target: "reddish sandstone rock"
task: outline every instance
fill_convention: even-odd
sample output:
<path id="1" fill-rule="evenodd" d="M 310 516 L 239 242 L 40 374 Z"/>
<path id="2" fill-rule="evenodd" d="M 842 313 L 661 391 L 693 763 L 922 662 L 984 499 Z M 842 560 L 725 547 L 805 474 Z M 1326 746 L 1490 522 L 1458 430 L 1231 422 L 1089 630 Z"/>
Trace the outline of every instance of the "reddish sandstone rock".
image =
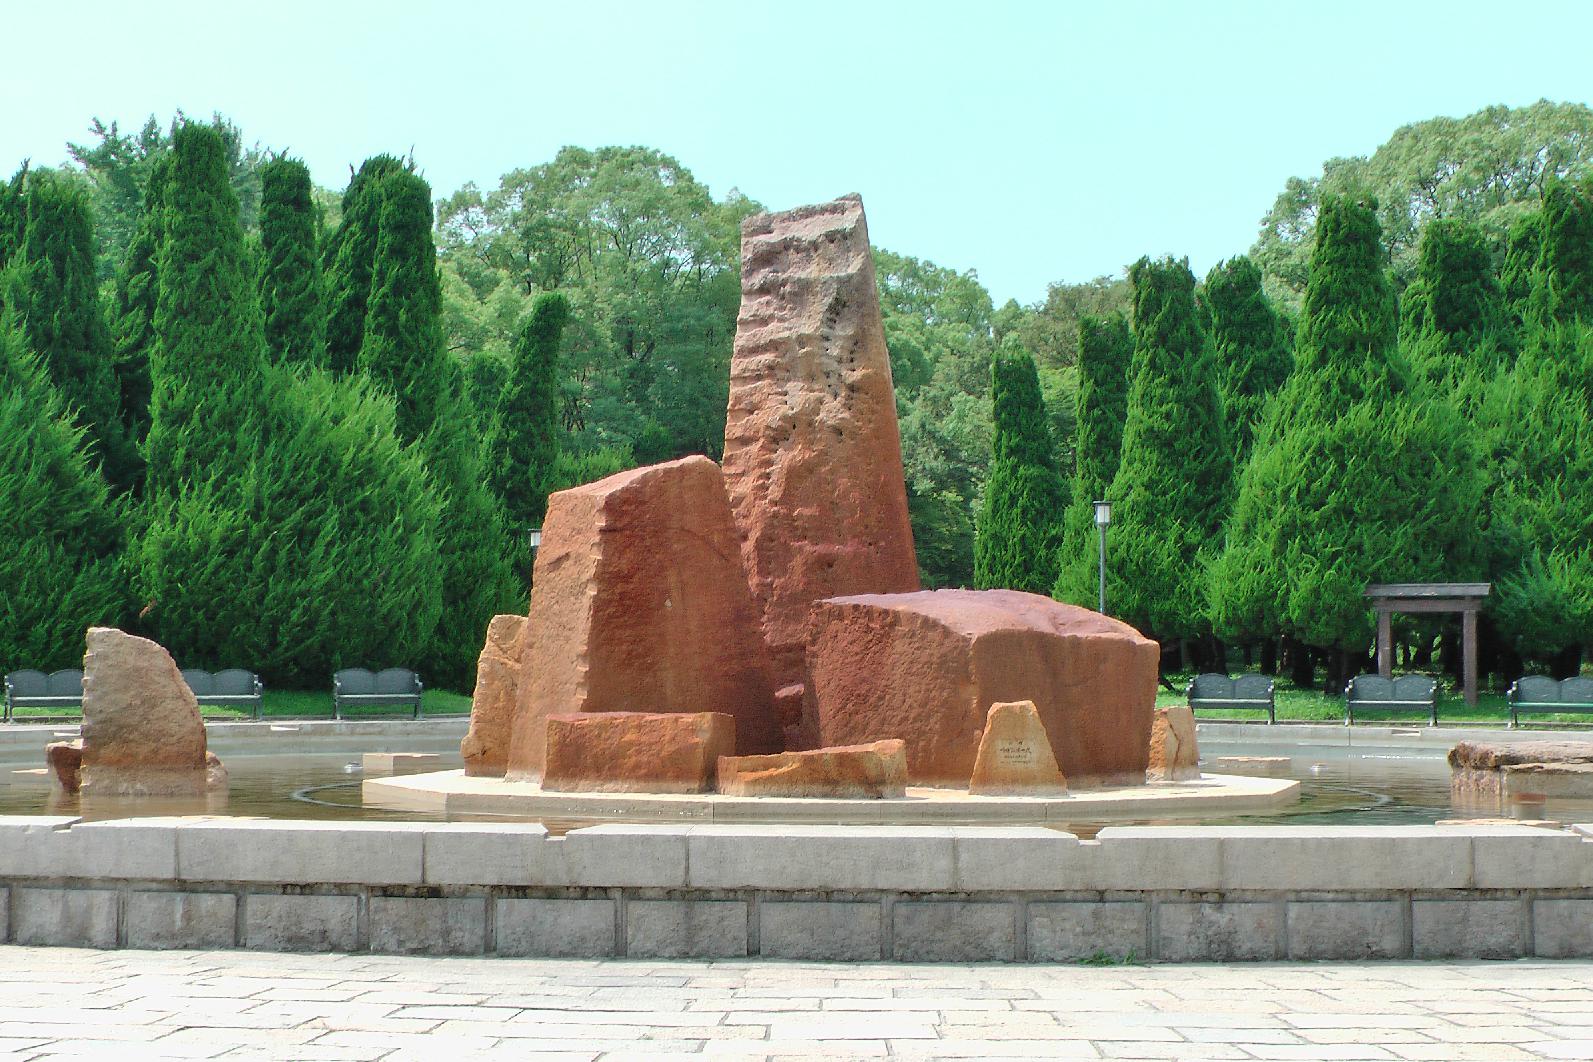
<path id="1" fill-rule="evenodd" d="M 1045 728 L 1034 702 L 1025 701 L 994 704 L 989 711 L 969 785 L 970 793 L 977 795 L 1023 796 L 1058 796 L 1067 794 L 1066 780 L 1058 765 Z"/>
<path id="2" fill-rule="evenodd" d="M 625 472 L 551 496 L 536 562 L 525 660 L 535 662 L 520 685 L 508 763 L 509 777 L 530 778 L 541 773 L 547 719 L 555 714 L 639 711 L 659 713 L 719 712 L 732 716 L 744 752 L 778 752 L 781 740 L 754 609 L 741 564 L 737 537 L 718 466 L 699 456 Z"/>
<path id="3" fill-rule="evenodd" d="M 83 752 L 82 739 L 67 741 L 53 742 L 46 745 L 45 756 L 54 787 L 65 793 L 74 794 L 79 791 L 81 780 L 80 775 Z"/>
<path id="4" fill-rule="evenodd" d="M 615 713 L 556 714 L 547 718 L 546 763 L 541 788 L 558 791 L 670 793 L 700 793 L 714 790 L 718 760 L 735 752 L 735 720 L 723 713 Z"/>
<path id="5" fill-rule="evenodd" d="M 1191 707 L 1185 705 L 1154 709 L 1146 774 L 1147 781 L 1178 781 L 1195 780 L 1200 777 L 1195 725 Z"/>
<path id="6" fill-rule="evenodd" d="M 1072 787 L 1143 784 L 1157 680 L 1158 646 L 1127 625 L 1094 612 L 1018 591 L 943 590 L 894 595 L 864 595 L 831 599 L 815 605 L 807 661 L 807 710 L 824 745 L 853 744 L 899 735 L 906 740 L 910 779 L 918 783 L 963 787 L 968 785 L 991 704 L 1025 699 L 1034 702 L 1059 765 Z"/>
<path id="7" fill-rule="evenodd" d="M 109 628 L 89 628 L 86 639 L 81 762 L 82 792 L 96 796 L 191 795 L 226 786 L 226 771 L 208 749 L 196 699 L 167 651 L 152 641 Z"/>
<path id="8" fill-rule="evenodd" d="M 516 615 L 499 615 L 490 620 L 483 649 L 478 659 L 478 672 L 473 696 L 469 730 L 461 744 L 466 776 L 501 776 L 505 774 L 522 665 L 528 617 Z"/>
<path id="9" fill-rule="evenodd" d="M 828 203 L 747 218 L 742 225 L 742 298 L 733 353 L 723 461 L 725 480 L 742 538 L 741 550 L 770 651 L 776 688 L 801 681 L 809 610 L 815 601 L 839 595 L 917 590 L 919 582 L 907 507 L 891 374 L 861 198 L 851 195 Z"/>
<path id="10" fill-rule="evenodd" d="M 867 744 L 761 756 L 738 756 L 721 758 L 718 768 L 718 792 L 733 796 L 872 799 L 904 797 L 907 780 L 905 743 L 898 739 Z"/>

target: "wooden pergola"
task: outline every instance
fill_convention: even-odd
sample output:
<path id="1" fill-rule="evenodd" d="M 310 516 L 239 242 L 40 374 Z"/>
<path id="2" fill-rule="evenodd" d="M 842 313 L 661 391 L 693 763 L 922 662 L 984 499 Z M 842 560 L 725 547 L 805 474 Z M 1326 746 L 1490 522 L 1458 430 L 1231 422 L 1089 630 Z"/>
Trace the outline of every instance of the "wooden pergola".
<path id="1" fill-rule="evenodd" d="M 1393 613 L 1462 613 L 1462 668 L 1464 692 L 1467 704 L 1474 707 L 1477 702 L 1477 613 L 1491 588 L 1490 583 L 1415 583 L 1411 584 L 1371 584 L 1363 592 L 1377 611 L 1377 659 L 1379 675 L 1391 678 L 1393 659 L 1391 617 Z"/>

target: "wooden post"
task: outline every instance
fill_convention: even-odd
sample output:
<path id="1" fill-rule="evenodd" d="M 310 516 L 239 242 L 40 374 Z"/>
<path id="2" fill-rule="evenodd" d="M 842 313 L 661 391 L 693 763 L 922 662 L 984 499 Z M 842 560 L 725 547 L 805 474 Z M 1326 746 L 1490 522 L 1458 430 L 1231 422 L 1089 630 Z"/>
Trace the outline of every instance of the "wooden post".
<path id="1" fill-rule="evenodd" d="M 1477 609 L 1473 607 L 1463 611 L 1462 666 L 1463 680 L 1466 703 L 1471 707 L 1476 707 L 1478 698 L 1477 621 Z"/>
<path id="2" fill-rule="evenodd" d="M 1379 608 L 1377 622 L 1377 661 L 1379 674 L 1384 677 L 1391 677 L 1393 652 L 1391 632 L 1391 612 L 1385 608 Z"/>

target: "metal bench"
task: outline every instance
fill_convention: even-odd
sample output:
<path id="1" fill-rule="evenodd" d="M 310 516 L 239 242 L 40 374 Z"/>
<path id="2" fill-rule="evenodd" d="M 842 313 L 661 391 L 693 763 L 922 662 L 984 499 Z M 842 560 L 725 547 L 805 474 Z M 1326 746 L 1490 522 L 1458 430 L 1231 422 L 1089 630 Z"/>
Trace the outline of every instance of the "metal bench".
<path id="1" fill-rule="evenodd" d="M 412 706 L 414 718 L 420 718 L 423 684 L 418 674 L 408 669 L 390 668 L 374 673 L 362 667 L 336 671 L 333 680 L 334 719 L 342 719 L 345 707 L 368 706 Z"/>
<path id="2" fill-rule="evenodd" d="M 1269 726 L 1275 723 L 1274 679 L 1260 674 L 1246 674 L 1231 678 L 1220 673 L 1202 673 L 1191 679 L 1186 689 L 1187 702 L 1194 713 L 1209 709 L 1248 710 L 1265 710 Z"/>
<path id="3" fill-rule="evenodd" d="M 1353 725 L 1356 711 L 1386 711 L 1407 708 L 1421 708 L 1427 711 L 1431 725 L 1437 726 L 1437 680 L 1428 675 L 1407 675 L 1396 678 L 1388 678 L 1372 674 L 1361 674 L 1353 677 L 1346 688 L 1345 705 L 1345 725 Z"/>
<path id="4" fill-rule="evenodd" d="M 23 670 L 5 674 L 5 691 L 4 722 L 13 721 L 15 708 L 81 708 L 83 697 L 83 671 L 79 669 L 66 669 L 47 674 L 34 670 Z"/>
<path id="5" fill-rule="evenodd" d="M 1575 677 L 1559 680 L 1543 676 L 1525 676 L 1515 681 L 1508 690 L 1509 727 L 1517 727 L 1519 713 L 1568 713 L 1593 712 L 1593 678 Z"/>
<path id="6" fill-rule="evenodd" d="M 252 708 L 252 717 L 257 720 L 261 717 L 263 685 L 257 675 L 242 669 L 229 669 L 214 673 L 200 669 L 183 669 L 181 674 L 200 705 Z"/>

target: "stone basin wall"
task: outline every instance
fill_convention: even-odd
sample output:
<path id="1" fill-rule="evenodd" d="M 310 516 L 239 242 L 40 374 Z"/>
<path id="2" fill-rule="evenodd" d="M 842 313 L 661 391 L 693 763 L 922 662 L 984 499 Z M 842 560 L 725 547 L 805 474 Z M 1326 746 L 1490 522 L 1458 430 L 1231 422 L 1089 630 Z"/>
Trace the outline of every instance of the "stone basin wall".
<path id="1" fill-rule="evenodd" d="M 33 945 L 360 951 L 449 955 L 733 957 L 924 961 L 1066 961 L 1103 955 L 1164 962 L 1292 959 L 1593 957 L 1593 825 L 1562 832 L 1528 827 L 1126 827 L 1105 829 L 1093 842 L 1044 828 L 606 825 L 552 837 L 538 824 L 357 822 L 156 818 L 85 822 L 62 817 L 0 817 L 0 941 Z"/>

